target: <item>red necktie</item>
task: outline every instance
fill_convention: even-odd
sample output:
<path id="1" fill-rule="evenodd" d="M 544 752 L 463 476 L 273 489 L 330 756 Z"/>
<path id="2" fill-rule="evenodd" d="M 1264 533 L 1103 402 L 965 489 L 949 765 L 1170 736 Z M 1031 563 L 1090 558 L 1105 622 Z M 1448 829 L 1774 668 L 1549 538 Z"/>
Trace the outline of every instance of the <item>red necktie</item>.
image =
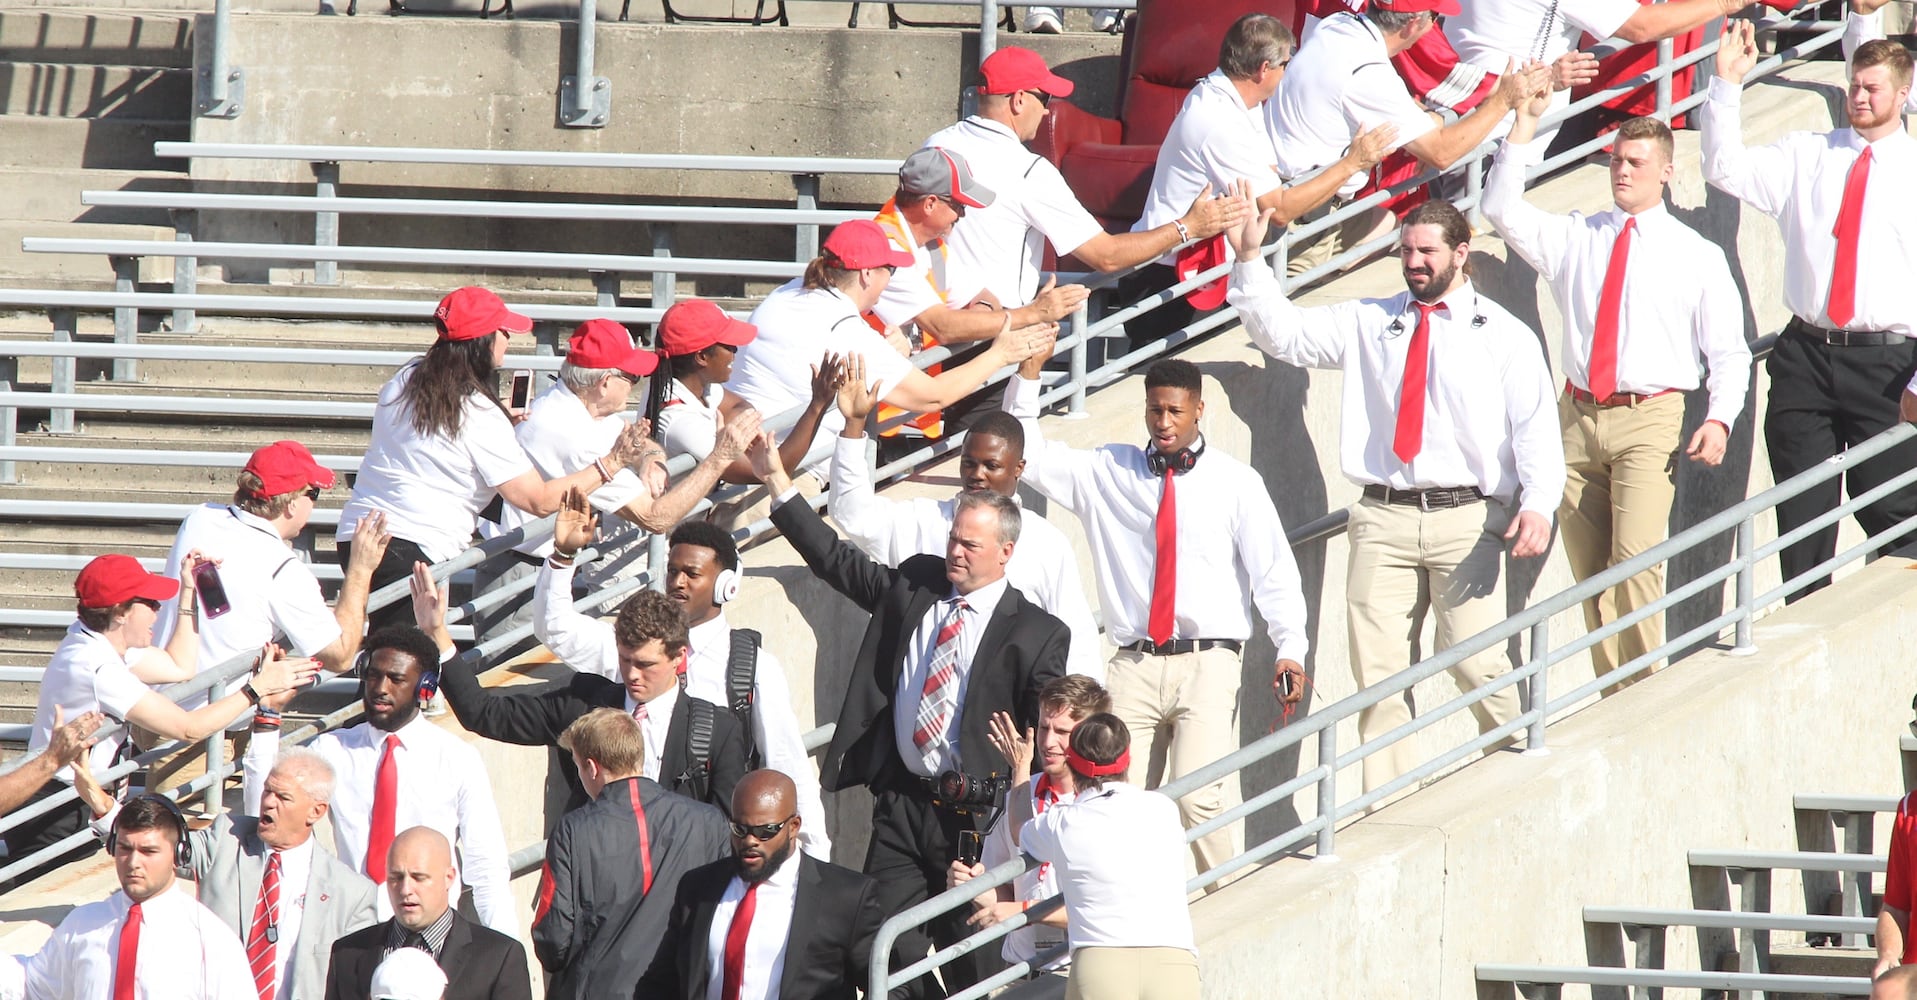
<path id="1" fill-rule="evenodd" d="M 273 1000 L 276 992 L 276 947 L 281 869 L 281 856 L 277 850 L 269 853 L 260 893 L 246 942 L 248 959 L 260 1000 Z"/>
<path id="2" fill-rule="evenodd" d="M 953 610 L 936 636 L 929 673 L 922 687 L 921 697 L 915 717 L 914 745 L 929 761 L 938 742 L 944 735 L 956 708 L 958 687 L 957 668 L 966 611 L 970 606 L 961 598 L 954 602 Z"/>
<path id="3" fill-rule="evenodd" d="M 1162 645 L 1172 638 L 1175 628 L 1177 543 L 1176 516 L 1175 473 L 1168 462 L 1165 470 L 1160 502 L 1155 521 L 1155 561 L 1153 587 L 1148 620 L 1148 636 L 1155 645 Z"/>
<path id="4" fill-rule="evenodd" d="M 756 891 L 759 883 L 747 883 L 745 894 L 739 903 L 730 923 L 725 943 L 721 1000 L 740 1000 L 745 968 L 745 950 L 756 906 Z"/>
<path id="5" fill-rule="evenodd" d="M 384 883 L 387 871 L 387 856 L 396 832 L 396 806 L 398 795 L 398 769 L 395 752 L 402 744 L 396 734 L 388 734 L 378 767 L 365 863 L 366 874 L 376 883 Z"/>
<path id="6" fill-rule="evenodd" d="M 1635 217 L 1627 219 L 1616 238 L 1607 268 L 1597 309 L 1587 374 L 1591 394 L 1601 402 L 1615 395 L 1617 388 L 1617 361 L 1621 300 L 1635 221 Z"/>
<path id="7" fill-rule="evenodd" d="M 1398 403 L 1398 410 L 1393 442 L 1393 452 L 1402 462 L 1409 463 L 1418 455 L 1422 448 L 1429 347 L 1429 320 L 1432 312 L 1446 307 L 1442 303 L 1432 304 L 1414 301 L 1412 305 L 1418 312 L 1416 324 L 1408 349 Z"/>
<path id="8" fill-rule="evenodd" d="M 649 709 L 645 703 L 639 703 L 633 710 L 632 714 L 635 721 L 642 724 L 649 718 Z"/>
<path id="9" fill-rule="evenodd" d="M 1849 170 L 1833 234 L 1836 239 L 1830 292 L 1827 311 L 1833 326 L 1843 328 L 1854 319 L 1857 269 L 1857 246 L 1872 156 L 1871 148 L 1867 146 Z"/>
<path id="10" fill-rule="evenodd" d="M 121 931 L 112 992 L 112 1000 L 135 1000 L 135 978 L 140 931 L 143 921 L 141 904 L 133 903 L 130 908 Z"/>

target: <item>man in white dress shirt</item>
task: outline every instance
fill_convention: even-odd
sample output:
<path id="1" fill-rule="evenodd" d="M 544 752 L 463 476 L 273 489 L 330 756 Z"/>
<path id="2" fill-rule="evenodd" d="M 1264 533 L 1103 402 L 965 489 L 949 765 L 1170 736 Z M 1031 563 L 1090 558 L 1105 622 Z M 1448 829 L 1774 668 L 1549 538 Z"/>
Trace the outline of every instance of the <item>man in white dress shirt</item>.
<path id="1" fill-rule="evenodd" d="M 420 714 L 422 692 L 438 685 L 440 654 L 432 638 L 413 626 L 394 626 L 372 633 L 363 644 L 361 692 L 366 721 L 345 729 L 322 734 L 310 744 L 332 767 L 336 776 L 330 813 L 334 847 L 342 863 L 381 884 L 387 880 L 387 853 L 398 833 L 416 826 L 427 826 L 458 846 L 463 863 L 459 872 L 481 923 L 510 937 L 518 934 L 504 834 L 486 768 L 474 746 Z M 258 816 L 260 790 L 278 752 L 278 731 L 256 731 L 245 755 L 247 813 Z M 390 899 L 378 899 L 380 918 L 391 917 Z"/>
<path id="2" fill-rule="evenodd" d="M 84 904 L 70 911 L 37 954 L 23 960 L 9 959 L 0 964 L 0 996 L 42 1000 L 136 1000 L 139 996 L 187 1000 L 258 1000 L 244 948 L 235 933 L 177 882 L 176 869 L 190 863 L 184 818 L 172 801 L 146 794 L 128 802 L 118 813 L 109 844 L 121 890 L 102 901 Z"/>
<path id="3" fill-rule="evenodd" d="M 1196 366 L 1179 358 L 1159 361 L 1144 376 L 1147 447 L 1114 443 L 1089 452 L 1046 440 L 1037 420 L 1041 356 L 1023 364 L 1007 390 L 1007 408 L 1025 427 L 1027 484 L 1081 519 L 1092 549 L 1107 635 L 1119 647 L 1106 672 L 1114 713 L 1125 719 L 1133 740 L 1132 777 L 1141 787 L 1155 787 L 1213 762 L 1236 748 L 1243 645 L 1251 634 L 1253 605 L 1266 623 L 1279 676 L 1293 678 L 1288 704 L 1302 698 L 1303 661 L 1308 649 L 1306 603 L 1285 530 L 1260 473 L 1231 456 L 1207 447 L 1199 428 L 1203 413 L 1202 378 Z M 1192 843 L 1199 871 L 1209 870 L 1240 852 L 1241 827 L 1234 822 Z M 1219 815 L 1227 805 L 1227 779 L 1221 779 L 1178 800 L 1187 829 Z M 1156 756 L 1153 745 L 1162 739 L 1166 748 Z"/>
<path id="4" fill-rule="evenodd" d="M 737 597 L 743 574 L 736 543 L 729 532 L 707 521 L 690 520 L 676 527 L 669 539 L 665 593 L 683 608 L 689 627 L 685 684 L 691 696 L 732 711 L 749 743 L 747 768 L 767 767 L 788 775 L 797 790 L 798 812 L 806 822 L 800 836 L 805 852 L 822 860 L 830 860 L 831 848 L 816 770 L 803 744 L 803 733 L 794 710 L 788 679 L 779 660 L 764 645 L 759 631 L 732 627 L 723 606 Z M 735 677 L 732 667 L 735 655 L 743 657 L 749 652 L 751 660 L 740 660 L 741 672 Z"/>
<path id="5" fill-rule="evenodd" d="M 1559 514 L 1566 557 L 1580 582 L 1663 541 L 1675 492 L 1686 392 L 1699 388 L 1708 361 L 1708 416 L 1682 446 L 1689 459 L 1713 467 L 1723 462 L 1730 429 L 1744 406 L 1752 359 L 1744 338 L 1743 304 L 1721 249 L 1675 218 L 1664 206 L 1664 191 L 1673 174 L 1673 136 L 1667 125 L 1649 116 L 1627 120 L 1615 134 L 1610 163 L 1614 209 L 1596 214 L 1550 215 L 1522 199 L 1526 168 L 1542 160 L 1546 144 L 1535 132 L 1551 100 L 1547 94 L 1520 105 L 1513 127 L 1497 158 L 1484 191 L 1483 211 L 1512 250 L 1524 258 L 1550 286 L 1564 320 L 1561 361 L 1568 380 L 1558 408 L 1567 465 L 1567 488 Z M 1586 627 L 1594 630 L 1662 597 L 1665 567 L 1652 567 L 1584 602 Z M 1653 614 L 1591 648 L 1593 666 L 1600 677 L 1664 644 L 1663 617 Z M 1611 693 L 1645 673 L 1606 687 Z"/>
<path id="6" fill-rule="evenodd" d="M 864 448 L 866 419 L 877 401 L 876 384 L 866 384 L 861 359 L 853 358 L 838 396 L 838 407 L 846 422 L 836 444 L 827 510 L 836 526 L 865 554 L 891 567 L 914 555 L 943 555 L 958 500 L 919 498 L 899 502 L 876 497 Z M 1065 623 L 1072 635 L 1067 670 L 1102 682 L 1105 671 L 1103 644 L 1079 578 L 1076 555 L 1062 533 L 1043 518 L 1029 513 L 1022 519 L 1020 541 L 1006 567 L 1007 579 L 1032 601 Z M 1017 500 L 1018 480 L 1024 468 L 1024 432 L 1017 419 L 998 409 L 977 415 L 968 431 L 959 465 L 960 491 L 985 490 Z"/>
<path id="7" fill-rule="evenodd" d="M 1254 219 L 1232 233 L 1237 259 L 1230 296 L 1252 339 L 1264 352 L 1287 364 L 1344 371 L 1341 467 L 1364 495 L 1351 509 L 1347 604 L 1352 668 L 1360 689 L 1383 682 L 1411 665 L 1407 637 L 1420 635 L 1426 601 L 1436 616 L 1436 648 L 1444 649 L 1501 622 L 1506 616 L 1504 557 L 1507 541 L 1515 558 L 1537 557 L 1548 549 L 1552 517 L 1564 495 L 1565 471 L 1545 356 L 1534 333 L 1475 288 L 1468 278 L 1469 226 L 1450 203 L 1431 200 L 1410 212 L 1401 231 L 1399 254 L 1408 291 L 1396 296 L 1301 309 L 1286 298 L 1278 281 L 1257 256 L 1267 219 Z M 1364 757 L 1364 787 L 1373 791 L 1411 769 L 1419 759 L 1409 738 Z M 1374 740 L 1412 718 L 1408 697 L 1390 697 L 1359 713 L 1360 739 Z M 1455 665 L 1450 671 L 1463 691 L 1494 681 L 1507 667 L 1501 643 Z M 1509 685 L 1470 707 L 1486 733 L 1517 718 L 1519 704 L 1515 689 Z"/>
<path id="8" fill-rule="evenodd" d="M 1917 283 L 1910 279 L 1910 247 L 1917 247 L 1917 220 L 1902 202 L 1917 185 L 1917 146 L 1900 118 L 1911 89 L 1912 56 L 1897 44 L 1879 39 L 1860 46 L 1853 56 L 1846 108 L 1849 126 L 1826 133 L 1795 132 L 1766 147 L 1746 148 L 1740 132 L 1741 83 L 1758 58 L 1751 23 L 1730 21 L 1716 55 L 1716 68 L 1701 115 L 1703 166 L 1706 181 L 1778 221 L 1784 244 L 1784 301 L 1794 317 L 1778 338 L 1766 366 L 1771 378 L 1764 432 L 1772 471 L 1780 484 L 1897 423 L 1899 392 L 1917 370 Z M 1787 533 L 1836 506 L 1842 493 L 1859 496 L 1917 463 L 1917 442 L 1907 441 L 1777 505 L 1778 533 Z M 1834 555 L 1839 525 L 1832 523 L 1782 550 L 1779 560 L 1787 583 Z M 1907 486 L 1857 511 L 1857 520 L 1868 536 L 1885 532 L 1917 512 L 1917 489 Z M 1829 583 L 1826 575 L 1808 580 L 1786 598 L 1794 601 Z M 1878 550 L 1881 555 L 1910 538 L 1894 536 Z"/>

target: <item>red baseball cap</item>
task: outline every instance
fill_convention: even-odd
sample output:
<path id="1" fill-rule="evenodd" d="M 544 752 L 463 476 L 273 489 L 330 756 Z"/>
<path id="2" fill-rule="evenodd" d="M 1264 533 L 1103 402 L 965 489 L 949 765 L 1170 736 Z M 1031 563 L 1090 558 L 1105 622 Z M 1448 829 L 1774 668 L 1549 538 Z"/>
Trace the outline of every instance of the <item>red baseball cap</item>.
<path id="1" fill-rule="evenodd" d="M 721 344 L 736 348 L 752 341 L 758 333 L 756 326 L 729 316 L 713 302 L 698 298 L 689 298 L 677 302 L 666 311 L 658 327 L 660 347 L 668 357 L 691 355 L 715 344 Z"/>
<path id="2" fill-rule="evenodd" d="M 109 554 L 94 558 L 81 571 L 75 581 L 75 592 L 81 607 L 106 608 L 137 598 L 159 601 L 171 600 L 177 593 L 180 585 L 177 580 L 148 572 L 136 558 L 122 554 Z"/>
<path id="3" fill-rule="evenodd" d="M 1069 97 L 1076 87 L 1072 82 L 1051 72 L 1040 54 L 1026 48 L 1013 46 L 999 48 L 981 63 L 980 70 L 983 80 L 982 93 L 997 95 L 1012 94 L 1020 91 L 1037 90 L 1050 96 Z"/>
<path id="4" fill-rule="evenodd" d="M 847 269 L 862 269 L 886 266 L 907 267 L 914 263 L 913 254 L 897 249 L 875 221 L 862 219 L 842 223 L 833 230 L 824 243 L 823 249 L 834 254 Z"/>
<path id="5" fill-rule="evenodd" d="M 1371 0 L 1372 6 L 1378 9 L 1396 13 L 1406 13 L 1433 12 L 1438 15 L 1448 17 L 1461 15 L 1461 7 L 1458 0 Z"/>
<path id="6" fill-rule="evenodd" d="M 243 470 L 256 476 L 263 482 L 259 496 L 271 497 L 315 487 L 332 487 L 336 480 L 335 473 L 317 462 L 307 448 L 295 440 L 282 440 L 261 448 L 251 455 Z"/>
<path id="7" fill-rule="evenodd" d="M 591 319 L 578 326 L 568 342 L 567 362 L 581 368 L 615 369 L 637 378 L 648 376 L 659 367 L 658 353 L 638 347 L 626 326 L 608 319 Z"/>
<path id="8" fill-rule="evenodd" d="M 441 337 L 446 340 L 459 341 L 481 338 L 502 330 L 511 333 L 526 333 L 532 331 L 532 321 L 527 317 L 509 310 L 499 296 L 487 289 L 475 286 L 467 286 L 455 290 L 440 300 L 433 316 Z"/>

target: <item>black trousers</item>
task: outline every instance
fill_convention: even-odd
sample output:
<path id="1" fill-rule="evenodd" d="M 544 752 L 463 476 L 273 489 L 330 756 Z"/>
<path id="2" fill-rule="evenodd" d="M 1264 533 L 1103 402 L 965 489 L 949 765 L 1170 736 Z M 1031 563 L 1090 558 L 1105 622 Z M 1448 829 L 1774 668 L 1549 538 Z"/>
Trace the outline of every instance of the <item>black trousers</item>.
<path id="1" fill-rule="evenodd" d="M 863 871 L 877 881 L 880 903 L 889 917 L 945 891 L 947 868 L 957 857 L 958 832 L 962 830 L 983 830 L 983 820 L 934 806 L 912 777 L 901 773 L 884 782 L 885 787 L 874 787 L 872 833 Z M 944 985 L 928 974 L 891 991 L 890 1000 L 923 1000 L 941 998 L 980 981 L 1004 968 L 998 941 L 944 964 L 938 971 Z M 933 945 L 942 949 L 972 934 L 965 921 L 972 913 L 969 904 L 943 915 L 923 927 L 909 929 L 894 942 L 890 968 L 897 971 L 925 957 Z"/>
<path id="2" fill-rule="evenodd" d="M 389 542 L 381 562 L 373 570 L 370 590 L 374 592 L 391 583 L 409 578 L 415 562 L 434 563 L 415 542 L 394 536 Z M 410 597 L 403 597 L 382 609 L 370 613 L 367 618 L 368 633 L 392 625 L 415 625 Z M 344 541 L 337 544 L 339 562 L 343 568 L 350 560 L 352 542 Z"/>
<path id="3" fill-rule="evenodd" d="M 1181 297 L 1124 323 L 1130 352 L 1161 340 L 1196 319 L 1199 314 L 1185 298 Z M 1155 263 L 1146 266 L 1120 281 L 1117 286 L 1118 305 L 1128 307 L 1143 298 L 1163 291 L 1178 283 L 1177 273 L 1173 267 Z"/>
<path id="4" fill-rule="evenodd" d="M 1775 481 L 1782 482 L 1895 425 L 1899 420 L 1899 399 L 1917 364 L 1917 343 L 1905 341 L 1883 346 L 1831 346 L 1803 321 L 1794 319 L 1780 336 L 1766 364 L 1771 382 L 1764 434 Z M 1832 478 L 1777 506 L 1778 533 L 1784 534 L 1835 508 L 1847 489 L 1849 496 L 1858 496 L 1917 464 L 1917 442 L 1907 442 L 1854 466 L 1844 477 Z M 1781 550 L 1780 563 L 1785 580 L 1806 572 L 1835 554 L 1838 524 L 1834 523 Z M 1917 513 L 1917 488 L 1907 486 L 1857 511 L 1857 521 L 1867 534 L 1876 534 Z M 1829 584 L 1829 575 L 1810 580 L 1786 598 L 1793 602 Z M 1876 553 L 1883 556 L 1911 538 L 1909 531 L 1888 540 Z"/>
<path id="5" fill-rule="evenodd" d="M 7 856 L 1 864 L 9 865 L 28 855 L 87 829 L 92 813 L 83 803 L 73 801 L 12 828 L 0 836 L 7 848 Z M 101 848 L 99 840 L 91 836 L 81 845 L 0 883 L 0 893 L 9 890 L 70 862 L 90 856 Z M 33 805 L 70 787 L 60 781 L 51 780 L 41 787 L 22 808 Z"/>

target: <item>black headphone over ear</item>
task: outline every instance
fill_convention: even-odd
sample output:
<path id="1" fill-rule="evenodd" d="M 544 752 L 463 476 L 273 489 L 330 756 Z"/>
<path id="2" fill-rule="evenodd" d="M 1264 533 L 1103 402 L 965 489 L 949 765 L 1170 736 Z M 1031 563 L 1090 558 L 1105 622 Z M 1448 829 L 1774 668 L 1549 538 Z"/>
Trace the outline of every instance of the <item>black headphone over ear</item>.
<path id="1" fill-rule="evenodd" d="M 177 836 L 175 841 L 174 868 L 189 869 L 193 866 L 193 855 L 185 816 L 175 801 L 163 795 L 148 793 L 135 797 L 124 804 L 105 840 L 106 851 L 110 856 L 116 852 L 117 836 L 120 824 L 126 815 L 125 807 L 140 801 L 152 801 L 160 804 L 173 822 Z"/>
<path id="2" fill-rule="evenodd" d="M 429 700 L 436 696 L 439 686 L 440 672 L 438 666 L 431 666 L 423 669 L 415 691 L 416 700 L 424 701 Z M 370 653 L 363 649 L 358 654 L 353 668 L 358 677 L 361 696 L 364 697 L 370 659 Z"/>
<path id="3" fill-rule="evenodd" d="M 1147 448 L 1146 457 L 1148 468 L 1154 476 L 1164 476 L 1168 470 L 1177 475 L 1190 473 L 1204 450 L 1204 442 L 1201 435 L 1194 443 L 1192 447 L 1182 448 L 1175 452 L 1169 453 Z"/>

